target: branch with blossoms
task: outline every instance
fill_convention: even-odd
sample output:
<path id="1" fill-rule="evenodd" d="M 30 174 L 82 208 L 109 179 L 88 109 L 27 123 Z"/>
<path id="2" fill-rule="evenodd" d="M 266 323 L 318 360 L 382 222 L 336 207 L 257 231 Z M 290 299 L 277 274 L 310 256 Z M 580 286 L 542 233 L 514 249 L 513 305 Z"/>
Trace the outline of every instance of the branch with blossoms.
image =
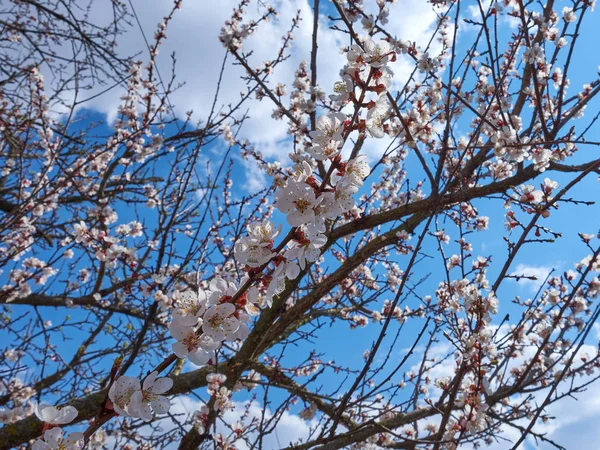
<path id="1" fill-rule="evenodd" d="M 191 112 L 181 119 L 171 103 L 176 82 L 161 78 L 158 55 L 183 4 L 178 1 L 159 24 L 141 62 L 116 58 L 112 47 L 136 10 L 114 5 L 114 33 L 105 35 L 66 2 L 55 10 L 43 0 L 5 7 L 11 39 L 0 44 L 0 60 L 7 62 L 6 82 L 1 83 L 0 300 L 6 346 L 0 353 L 0 449 L 30 445 L 35 449 L 176 446 L 181 449 L 265 447 L 290 416 L 306 425 L 302 439 L 279 435 L 278 448 L 408 448 L 449 449 L 498 443 L 516 449 L 526 438 L 563 448 L 544 428 L 554 408 L 596 384 L 600 359 L 591 333 L 598 319 L 600 255 L 597 230 L 583 219 L 567 228 L 556 219 L 596 206 L 589 188 L 600 172 L 594 128 L 600 80 L 596 77 L 573 94 L 578 45 L 593 6 L 587 0 L 574 0 L 559 13 L 552 1 L 544 5 L 509 1 L 475 6 L 459 1 L 426 3 L 435 18 L 426 38 L 410 42 L 389 22 L 402 6 L 383 1 L 335 0 L 327 18 L 317 0 L 309 18 L 302 9 L 292 16 L 271 59 L 256 63 L 252 37 L 278 18 L 276 7 L 242 0 L 219 34 L 224 54 L 212 106 L 198 126 Z M 102 72 L 123 92 L 115 124 L 83 120 L 81 89 Z M 272 107 L 272 119 L 287 121 L 289 156 L 274 158 L 245 136 L 244 128 L 257 108 Z M 537 247 L 569 239 L 576 265 L 532 276 L 519 262 L 538 255 Z M 323 77 L 317 55 L 325 33 L 342 37 L 344 61 L 334 86 L 318 86 Z M 296 64 L 290 90 L 278 75 L 293 62 L 303 19 L 309 21 L 311 60 Z M 221 97 L 231 65 L 243 70 L 240 80 L 246 86 L 237 103 L 224 105 Z M 237 173 L 249 164 L 268 182 L 264 188 L 240 196 Z M 73 43 L 87 58 L 58 54 L 50 42 L 31 35 L 32 26 L 59 44 Z M 534 298 L 521 298 L 511 282 L 537 286 Z M 49 85 L 42 74 L 54 68 L 62 83 Z M 30 56 L 8 64 L 13 49 Z M 83 68 L 69 74 L 60 58 Z M 35 14 L 58 22 L 33 21 Z"/>

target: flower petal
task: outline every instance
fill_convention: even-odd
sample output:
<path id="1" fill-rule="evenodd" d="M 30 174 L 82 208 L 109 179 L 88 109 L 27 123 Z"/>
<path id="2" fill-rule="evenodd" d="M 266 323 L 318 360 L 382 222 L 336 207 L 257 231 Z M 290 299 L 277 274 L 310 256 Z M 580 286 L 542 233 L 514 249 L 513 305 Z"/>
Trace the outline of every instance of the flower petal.
<path id="1" fill-rule="evenodd" d="M 150 402 L 151 406 L 155 413 L 160 414 L 165 414 L 169 411 L 170 407 L 170 401 L 167 397 L 163 396 L 159 396 Z"/>
<path id="2" fill-rule="evenodd" d="M 131 396 L 129 403 L 127 405 L 127 411 L 130 416 L 137 418 L 141 416 L 141 411 L 143 407 L 143 396 L 141 391 L 135 391 Z"/>
<path id="3" fill-rule="evenodd" d="M 188 357 L 189 361 L 198 366 L 202 366 L 206 364 L 209 360 L 210 358 L 208 353 L 204 351 L 200 350 L 196 350 L 196 351 L 191 352 Z"/>
<path id="4" fill-rule="evenodd" d="M 186 346 L 184 345 L 180 342 L 177 342 L 172 345 L 172 349 L 176 356 L 180 358 L 185 358 L 188 356 L 189 352 Z"/>
<path id="5" fill-rule="evenodd" d="M 44 422 L 51 423 L 55 423 L 55 420 L 60 416 L 60 412 L 57 408 L 50 406 L 44 406 L 41 410 L 40 415 L 37 417 L 41 417 Z"/>
<path id="6" fill-rule="evenodd" d="M 149 404 L 145 402 L 141 404 L 141 406 L 139 410 L 140 416 L 143 420 L 147 421 L 151 421 L 153 417 L 152 409 L 151 409 Z"/>
<path id="7" fill-rule="evenodd" d="M 35 441 L 31 448 L 31 450 L 52 450 L 52 447 L 45 442 L 41 440 L 36 440 L 38 441 Z"/>
<path id="8" fill-rule="evenodd" d="M 225 304 L 218 305 L 214 308 L 218 308 L 218 314 L 227 316 L 232 315 L 235 311 L 236 310 L 235 306 L 230 303 L 223 303 Z"/>
<path id="9" fill-rule="evenodd" d="M 210 290 L 213 291 L 225 291 L 227 288 L 227 283 L 221 278 L 214 278 L 210 283 Z"/>
<path id="10" fill-rule="evenodd" d="M 249 334 L 249 327 L 244 323 L 240 323 L 240 327 L 239 328 L 235 333 L 235 337 L 238 339 L 243 340 L 247 338 Z"/>
<path id="11" fill-rule="evenodd" d="M 55 419 L 60 421 L 55 423 L 63 424 L 67 424 L 71 422 L 77 417 L 78 413 L 77 409 L 72 406 L 66 406 L 60 410 L 59 418 Z"/>
<path id="12" fill-rule="evenodd" d="M 63 430 L 59 427 L 58 427 L 48 430 L 44 433 L 44 439 L 48 445 L 49 444 L 52 447 L 58 447 L 58 444 L 60 440 L 61 440 L 63 435 Z"/>
<path id="13" fill-rule="evenodd" d="M 84 437 L 83 433 L 79 432 L 72 432 L 65 438 L 64 443 L 68 446 L 73 446 L 79 449 L 84 439 Z"/>
<path id="14" fill-rule="evenodd" d="M 163 377 L 156 380 L 151 388 L 151 391 L 156 394 L 162 394 L 170 390 L 173 385 L 173 381 L 171 378 L 167 377 Z"/>
<path id="15" fill-rule="evenodd" d="M 154 371 L 145 378 L 143 385 L 143 390 L 148 391 L 148 390 L 152 390 L 152 386 L 153 386 L 157 377 L 158 373 L 157 371 Z"/>

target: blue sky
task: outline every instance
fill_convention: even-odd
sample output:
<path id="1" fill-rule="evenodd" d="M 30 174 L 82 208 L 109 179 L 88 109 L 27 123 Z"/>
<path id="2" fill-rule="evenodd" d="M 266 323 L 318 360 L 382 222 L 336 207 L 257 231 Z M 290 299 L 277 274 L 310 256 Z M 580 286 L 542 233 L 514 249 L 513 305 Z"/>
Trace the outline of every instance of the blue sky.
<path id="1" fill-rule="evenodd" d="M 220 25 L 229 15 L 233 2 L 184 2 L 183 10 L 175 18 L 162 54 L 167 56 L 173 48 L 178 52 L 178 74 L 186 84 L 170 98 L 179 114 L 192 108 L 200 118 L 212 99 L 212 82 L 218 69 L 212 61 L 220 60 L 224 51 L 215 38 Z M 585 207 L 562 204 L 559 211 L 543 221 L 543 225 L 563 234 L 553 245 L 532 244 L 525 249 L 515 261 L 511 272 L 520 267 L 525 273 L 542 274 L 553 268 L 559 273 L 573 268 L 573 264 L 588 253 L 575 232 L 597 233 L 600 222 L 600 208 L 596 205 Z M 323 361 L 334 360 L 341 365 L 360 366 L 363 351 L 369 348 L 378 336 L 380 325 L 372 325 L 349 332 L 347 323 L 338 322 L 324 325 L 315 335 Z M 586 450 L 595 448 L 594 442 L 600 437 L 597 427 L 590 426 L 600 408 L 591 394 L 581 401 L 568 400 L 561 411 L 560 426 L 553 432 L 559 442 Z M 494 280 L 506 253 L 502 200 L 486 200 L 474 203 L 480 213 L 490 217 L 489 231 L 469 235 L 474 255 L 493 256 L 494 262 L 489 272 L 489 279 Z M 251 111 L 251 120 L 242 128 L 242 134 L 256 144 L 269 159 L 284 159 L 290 148 L 283 124 L 270 121 L 271 105 L 262 102 Z M 418 1 L 413 0 L 394 8 L 403 10 L 403 16 L 393 18 L 398 35 L 422 41 L 433 21 L 431 14 L 420 10 Z M 337 51 L 338 39 L 335 34 L 323 27 L 320 44 L 321 86 L 329 91 L 343 60 Z M 272 45 L 286 29 L 286 22 L 297 8 L 307 11 L 310 5 L 304 0 L 295 0 L 284 5 L 280 21 L 269 25 L 268 36 L 261 35 L 253 41 L 257 63 L 263 60 L 272 52 Z M 597 74 L 597 58 L 584 56 L 597 54 L 595 39 L 582 39 L 578 48 L 577 64 L 571 68 L 571 94 Z M 431 241 L 422 249 L 435 257 L 425 260 L 415 268 L 415 280 L 433 272 L 417 289 L 419 295 L 434 295 L 444 265 Z M 500 300 L 500 308 L 495 324 L 507 313 L 516 312 L 510 301 L 516 296 L 524 298 L 534 296 L 540 284 L 529 281 L 509 281 L 503 283 L 497 294 Z M 269 180 L 257 177 L 253 165 L 240 162 L 233 171 L 234 195 L 241 197 L 248 194 L 248 187 L 256 189 Z M 274 79 L 289 80 L 298 62 L 306 58 L 310 49 L 307 41 L 311 20 L 305 19 L 301 26 L 292 57 Z M 86 114 L 91 121 L 101 117 L 114 118 L 114 109 L 119 92 L 115 89 L 103 97 L 91 101 L 80 114 Z M 155 0 L 147 8 L 139 0 L 134 3 L 148 35 L 164 13 L 162 4 Z M 598 200 L 598 181 L 591 175 L 572 191 L 571 197 L 583 200 Z M 413 323 L 404 328 L 392 362 L 401 360 L 415 333 L 420 330 L 420 323 Z M 233 99 L 244 87 L 237 78 L 239 72 L 232 71 L 225 80 L 229 92 L 223 94 L 223 102 Z M 68 312 L 74 319 L 85 313 L 77 310 L 56 310 L 44 308 L 49 320 L 58 324 Z M 139 33 L 135 29 L 123 42 L 122 51 L 143 50 Z M 594 36 L 600 21 L 596 14 L 590 14 L 581 31 L 582 36 Z M 314 346 L 302 344 L 285 359 L 290 362 L 304 359 Z M 407 169 L 414 173 L 411 183 L 425 177 L 417 169 L 417 162 L 414 156 L 407 161 Z M 224 146 L 218 142 L 205 150 L 206 158 L 217 158 Z M 340 376 L 328 371 L 321 381 L 330 387 L 340 383 Z M 459 35 L 459 49 L 471 40 L 474 30 L 466 28 Z M 371 157 L 381 153 L 382 143 L 370 142 L 364 147 Z M 572 161 L 587 160 L 596 149 L 592 147 L 581 147 L 581 155 Z M 130 211 L 121 210 L 119 224 L 134 219 Z M 588 135 L 588 140 L 600 141 L 600 132 L 596 127 Z M 571 177 L 567 175 L 553 176 L 562 188 Z M 415 308 L 420 302 L 410 295 L 405 303 Z M 447 254 L 458 253 L 456 244 L 452 243 L 446 247 Z M 164 74 L 170 72 L 166 57 L 161 68 Z M 401 268 L 409 259 L 400 255 L 397 260 Z M 388 333 L 393 337 L 398 326 L 395 322 Z M 512 32 L 508 23 L 504 23 L 506 37 Z M 202 46 L 203 55 L 198 58 L 198 41 Z M 290 418 L 291 426 L 300 427 L 295 418 Z M 540 175 L 533 184 L 538 185 L 544 178 Z M 379 300 L 393 299 L 393 292 Z M 561 11 L 563 2 L 558 2 L 556 10 Z M 588 124 L 588 114 L 581 124 Z M 449 223 L 446 231 L 455 230 Z M 290 412 L 297 413 L 301 405 Z M 546 448 L 531 445 L 527 448 Z M 244 400 L 243 393 L 236 400 Z M 399 76 L 403 75 L 401 65 Z"/>

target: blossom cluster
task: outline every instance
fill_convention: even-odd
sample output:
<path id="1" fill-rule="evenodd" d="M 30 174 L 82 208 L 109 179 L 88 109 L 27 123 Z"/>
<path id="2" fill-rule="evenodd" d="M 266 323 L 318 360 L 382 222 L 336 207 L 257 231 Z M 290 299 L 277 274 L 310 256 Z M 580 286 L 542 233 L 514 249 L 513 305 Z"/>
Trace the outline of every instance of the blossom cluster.
<path id="1" fill-rule="evenodd" d="M 32 450 L 81 450 L 84 446 L 84 434 L 80 432 L 73 432 L 65 436 L 63 430 L 58 426 L 71 423 L 78 416 L 78 411 L 72 406 L 66 406 L 62 408 L 55 407 L 45 404 L 39 404 L 36 409 L 36 416 L 48 426 L 53 427 L 44 431 L 43 439 L 39 439 L 34 442 L 32 446 Z"/>
<path id="2" fill-rule="evenodd" d="M 132 62 L 126 90 L 119 108 L 120 115 L 115 125 L 115 132 L 104 144 L 87 151 L 82 155 L 76 154 L 70 161 L 64 161 L 56 177 L 51 178 L 50 173 L 56 172 L 57 150 L 60 140 L 53 136 L 53 119 L 48 112 L 47 99 L 44 94 L 44 78 L 37 68 L 32 70 L 30 76 L 32 102 L 39 117 L 40 126 L 33 128 L 43 150 L 38 166 L 33 164 L 28 172 L 24 172 L 20 181 L 20 203 L 10 208 L 14 215 L 5 222 L 8 231 L 0 236 L 0 257 L 5 260 L 23 261 L 22 265 L 13 269 L 7 274 L 9 282 L 0 287 L 0 294 L 9 301 L 29 296 L 32 292 L 32 284 L 43 285 L 58 271 L 51 265 L 57 261 L 42 261 L 36 258 L 22 258 L 34 247 L 35 237 L 40 234 L 38 223 L 43 222 L 61 206 L 61 199 L 81 195 L 91 198 L 101 194 L 104 184 L 97 181 L 107 175 L 106 183 L 120 191 L 133 181 L 131 170 L 135 164 L 143 164 L 151 155 L 156 155 L 163 146 L 162 137 L 148 128 L 149 116 L 140 113 L 138 109 L 140 98 L 149 99 L 147 92 L 140 92 L 149 87 L 143 78 L 142 63 Z M 83 209 L 73 222 L 72 233 L 59 240 L 63 257 L 68 260 L 80 256 L 73 249 L 90 250 L 97 260 L 109 268 L 115 268 L 119 262 L 130 269 L 138 265 L 135 246 L 128 242 L 128 238 L 143 236 L 143 226 L 138 221 L 112 226 L 119 219 L 114 207 L 104 198 L 94 207 Z M 146 205 L 151 208 L 160 203 L 156 198 L 157 190 L 146 184 Z M 3 172 L 8 176 L 15 163 L 9 159 Z"/>
<path id="3" fill-rule="evenodd" d="M 223 385 L 228 378 L 223 374 L 215 373 L 207 374 L 207 391 L 211 397 L 213 405 L 213 410 L 218 414 L 222 414 L 225 412 L 233 409 L 234 405 L 231 400 L 232 391 Z M 203 405 L 199 410 L 194 413 L 194 426 L 200 435 L 206 433 L 206 427 L 208 424 L 210 409 L 207 405 Z"/>
<path id="4" fill-rule="evenodd" d="M 213 242 L 220 253 L 216 261 L 201 260 L 197 273 L 182 273 L 189 261 L 162 245 L 160 263 L 148 271 L 141 267 L 166 235 L 145 226 L 147 218 L 119 223 L 118 206 L 110 202 L 124 191 L 127 204 L 142 204 L 175 220 L 172 229 L 190 239 L 205 228 L 186 222 L 173 204 L 184 198 L 170 190 L 184 178 L 178 171 L 172 183 L 146 184 L 137 180 L 144 173 L 160 172 L 132 168 L 154 158 L 163 146 L 163 138 L 152 131 L 156 109 L 138 110 L 151 99 L 154 86 L 142 77 L 142 62 L 132 64 L 113 137 L 88 152 L 79 152 L 51 179 L 60 139 L 55 139 L 39 69 L 33 68 L 29 77 L 32 107 L 39 119 L 35 134 L 46 162 L 22 177 L 19 192 L 23 212 L 13 216 L 8 205 L 6 232 L 0 236 L 0 258 L 15 261 L 0 292 L 6 302 L 25 298 L 57 276 L 60 258 L 74 260 L 64 296 L 51 299 L 118 312 L 134 288 L 163 311 L 151 318 L 166 324 L 173 340 L 171 362 L 177 357 L 202 367 L 227 358 L 249 334 L 252 317 L 284 298 L 289 306 L 299 297 L 288 293 L 309 269 L 311 278 L 299 288 L 318 286 L 329 276 L 321 259 L 327 249 L 341 268 L 316 299 L 326 304 L 328 318 L 346 320 L 352 329 L 394 320 L 397 329 L 412 318 L 430 318 L 436 326 L 431 343 L 438 332 L 453 344 L 448 355 L 457 377 L 429 378 L 439 361 L 425 355 L 418 375 L 411 370 L 397 386 L 414 383 L 414 407 L 443 406 L 429 398 L 431 389 L 440 389 L 450 405 L 442 429 L 431 423 L 372 435 L 351 448 L 394 447 L 399 437 L 426 443 L 421 431 L 429 432 L 442 448 L 455 449 L 468 433 L 474 437 L 491 429 L 493 417 L 517 417 L 528 407 L 509 406 L 509 396 L 492 405 L 488 398 L 501 387 L 492 374 L 501 372 L 526 388 L 533 373 L 542 387 L 563 376 L 560 360 L 571 351 L 570 328 L 584 331 L 600 288 L 599 276 L 584 282 L 587 272 L 600 272 L 600 257 L 592 253 L 560 276 L 550 277 L 535 299 L 514 298 L 514 304 L 526 307 L 520 325 L 506 332 L 491 322 L 500 305 L 485 273 L 493 258 L 474 255 L 469 233 L 487 229 L 491 221 L 474 208 L 481 190 L 484 198 L 500 192 L 507 209 L 516 204 L 525 213 L 538 215 L 526 229 L 511 209 L 506 214 L 506 229 L 525 233 L 517 246 L 506 236 L 511 259 L 529 232 L 551 233 L 534 222 L 559 207 L 558 183 L 548 178 L 539 187 L 528 183 L 530 173 L 562 168 L 557 163 L 578 150 L 569 135 L 556 135 L 565 120 L 582 115 L 587 100 L 598 92 L 594 81 L 563 103 L 569 83 L 566 71 L 554 66 L 559 52 L 573 36 L 565 28 L 586 10 L 564 7 L 562 17 L 552 11 L 543 15 L 523 11 L 523 34 L 508 45 L 505 56 L 482 55 L 496 63 L 480 64 L 476 45 L 447 80 L 439 75 L 455 47 L 450 37 L 451 19 L 440 16 L 437 29 L 443 48 L 437 56 L 414 43 L 394 39 L 380 27 L 388 21 L 387 1 L 377 0 L 378 12 L 373 14 L 358 1 L 336 1 L 348 14 L 341 18 L 361 23 L 370 37 L 358 37 L 349 29 L 354 45 L 344 49 L 347 61 L 328 99 L 316 82 L 316 72 L 301 62 L 290 90 L 281 82 L 268 89 L 274 63 L 268 62 L 247 78 L 258 82 L 249 92 L 275 101 L 274 119 L 288 118 L 294 147 L 289 168 L 279 161 L 268 162 L 245 141 L 237 141 L 236 121 L 218 126 L 228 144 L 256 160 L 273 183 L 246 222 L 232 218 L 227 208 L 235 204 L 229 173 L 216 208 L 204 242 Z M 169 411 L 172 380 L 153 372 L 143 379 L 127 376 L 112 377 L 105 408 L 120 415 L 147 421 Z M 214 418 L 233 409 L 232 393 L 261 384 L 259 373 L 253 371 L 244 379 L 211 372 L 206 378 L 210 400 L 193 415 L 195 429 L 203 436 L 214 427 Z M 41 404 L 35 414 L 45 423 L 43 436 L 33 444 L 33 450 L 78 449 L 90 444 L 79 431 L 66 436 L 60 427 L 76 420 L 77 412 L 71 405 L 61 409 Z M 412 261 L 405 268 L 390 258 L 390 250 L 427 261 L 422 242 L 429 235 L 439 247 L 445 278 L 433 295 L 420 296 Z M 241 52 L 245 40 L 276 12 L 270 6 L 258 20 L 243 20 L 249 0 L 242 0 L 219 36 L 231 55 L 244 63 L 252 52 Z M 16 378 L 0 384 L 13 408 L 0 410 L 0 423 L 12 423 L 33 414 L 35 404 L 27 403 L 37 392 Z M 39 224 L 75 197 L 93 201 L 75 212 L 63 239 L 43 235 Z M 397 143 L 377 163 L 379 179 L 367 190 L 363 185 L 372 172 L 361 146 L 365 138 L 389 138 Z M 312 356 L 309 362 L 281 372 L 281 358 L 264 355 L 263 364 L 278 375 L 315 376 L 323 369 L 346 370 Z M 362 376 L 375 401 L 367 410 L 379 408 L 377 420 L 384 421 L 397 413 L 386 388 Z M 394 101 L 392 64 L 398 56 L 414 61 L 415 72 Z M 355 421 L 359 426 L 374 419 L 349 393 L 335 420 Z M 27 255 L 39 239 L 54 239 L 61 248 L 53 261 Z M 405 162 L 417 154 L 430 183 L 407 178 Z M 508 9 L 508 15 L 520 16 L 514 2 L 508 0 L 490 5 L 491 16 Z M 309 421 L 325 410 L 314 398 L 299 414 Z M 454 135 L 463 126 L 462 111 L 468 109 L 474 114 L 467 137 Z M 527 181 L 510 183 L 511 195 L 494 183 L 519 173 Z M 6 362 L 28 358 L 28 348 L 3 351 Z M 1 171 L 4 177 L 13 176 L 19 163 L 10 155 Z M 232 449 L 231 437 L 213 434 L 215 448 Z M 137 317 L 148 312 L 143 301 L 123 311 Z M 411 233 L 421 233 L 419 216 L 434 219 L 411 244 Z M 189 189 L 194 192 L 213 193 L 218 185 L 210 180 L 206 187 Z M 397 293 L 397 299 L 370 307 L 388 292 Z M 362 355 L 370 363 L 379 359 L 376 346 Z M 465 89 L 460 75 L 476 78 L 473 89 Z M 453 241 L 447 228 L 454 222 L 461 236 Z M 246 433 L 240 422 L 230 426 L 234 436 Z M 71 293 L 87 286 L 96 286 L 78 299 Z M 533 348 L 539 357 L 514 361 Z M 592 234 L 580 233 L 581 240 L 591 249 Z M 360 218 L 365 210 L 370 216 L 347 227 L 347 222 Z M 79 253 L 88 255 L 92 263 L 85 267 Z M 520 109 L 529 102 L 531 121 Z M 274 325 L 290 328 L 286 316 Z M 159 24 L 159 39 L 164 38 L 165 22 Z M 390 232 L 382 231 L 393 222 L 401 224 Z M 52 324 L 44 319 L 39 321 L 43 331 Z M 347 148 L 351 137 L 357 137 L 353 149 Z M 286 40 L 278 59 L 285 60 Z M 495 181 L 488 186 L 481 183 L 488 177 Z M 272 218 L 275 208 L 284 218 Z M 251 203 L 243 198 L 240 211 Z M 562 166 L 566 173 L 580 168 Z M 289 96 L 290 110 L 282 105 Z M 522 66 L 527 76 L 516 75 Z M 456 243 L 455 251 L 443 250 Z"/>
<path id="5" fill-rule="evenodd" d="M 196 365 L 202 365 L 215 362 L 215 350 L 221 347 L 222 343 L 245 339 L 249 332 L 247 323 L 250 319 L 248 312 L 255 314 L 256 308 L 245 293 L 235 300 L 238 289 L 236 284 L 220 278 L 215 278 L 210 281 L 208 289 L 186 290 L 173 294 L 173 307 L 172 314 L 173 318 L 169 325 L 170 334 L 177 340 L 172 347 L 174 353 L 181 358 L 187 358 Z"/>
<path id="6" fill-rule="evenodd" d="M 34 412 L 34 405 L 28 401 L 37 393 L 32 387 L 25 385 L 21 379 L 15 378 L 8 380 L 0 380 L 0 392 L 7 394 L 13 404 L 13 408 L 0 408 L 0 424 L 10 424 L 29 416 Z M 6 351 L 4 356 L 8 359 L 19 358 L 17 352 Z"/>
<path id="7" fill-rule="evenodd" d="M 245 14 L 244 8 L 250 4 L 250 0 L 242 0 L 236 9 L 235 7 L 231 19 L 227 21 L 221 30 L 219 38 L 225 47 L 229 48 L 235 51 L 241 49 L 244 41 L 255 32 L 258 25 L 261 21 L 268 20 L 270 16 L 276 15 L 276 11 L 273 7 L 269 6 L 266 13 L 259 20 L 252 20 L 247 23 L 242 22 Z"/>
<path id="8" fill-rule="evenodd" d="M 170 407 L 170 401 L 164 394 L 172 388 L 173 380 L 167 377 L 157 378 L 158 372 L 154 371 L 145 378 L 142 385 L 137 377 L 121 376 L 114 381 L 109 390 L 109 397 L 112 403 L 114 410 L 121 415 L 136 418 L 141 418 L 146 421 L 152 420 L 153 416 L 153 412 L 157 414 L 164 414 L 168 412 Z"/>
<path id="9" fill-rule="evenodd" d="M 391 84 L 392 71 L 386 65 L 395 59 L 395 53 L 386 41 L 374 41 L 367 39 L 360 45 L 354 45 L 347 53 L 348 64 L 342 72 L 342 81 L 336 83 L 331 100 L 342 108 L 348 105 L 353 106 L 356 111 L 367 109 L 366 117 L 353 116 L 356 120 L 342 112 L 330 112 L 319 117 L 316 121 L 314 130 L 309 132 L 310 141 L 305 148 L 305 153 L 290 155 L 296 163 L 288 177 L 279 177 L 274 206 L 286 216 L 286 221 L 292 228 L 283 244 L 277 247 L 275 241 L 281 230 L 268 220 L 248 224 L 248 235 L 239 239 L 235 246 L 235 257 L 244 265 L 251 276 L 264 269 L 272 262 L 273 266 L 268 277 L 264 277 L 248 291 L 247 301 L 263 306 L 271 304 L 273 297 L 284 289 L 286 280 L 294 280 L 307 266 L 317 260 L 327 243 L 327 222 L 356 209 L 355 195 L 363 185 L 364 180 L 371 172 L 365 157 L 360 155 L 343 160 L 342 149 L 350 133 L 354 131 L 376 137 L 382 137 L 387 126 L 384 122 L 389 117 L 389 107 L 386 96 L 387 90 Z M 315 171 L 318 166 L 329 167 L 325 173 Z M 375 99 L 366 98 L 371 94 L 375 95 Z"/>

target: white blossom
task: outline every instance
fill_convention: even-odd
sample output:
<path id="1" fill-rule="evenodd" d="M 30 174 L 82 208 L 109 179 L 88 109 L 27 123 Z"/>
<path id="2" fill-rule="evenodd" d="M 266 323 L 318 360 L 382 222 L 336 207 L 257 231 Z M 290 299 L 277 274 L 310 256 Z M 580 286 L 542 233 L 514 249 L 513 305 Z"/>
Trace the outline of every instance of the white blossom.
<path id="1" fill-rule="evenodd" d="M 64 437 L 62 428 L 56 427 L 44 432 L 44 440 L 36 440 L 31 447 L 32 450 L 78 450 L 83 448 L 84 442 L 84 435 L 80 432 L 73 432 L 69 435 Z"/>
<path id="2" fill-rule="evenodd" d="M 153 416 L 152 411 L 158 414 L 165 414 L 169 411 L 170 405 L 169 399 L 164 394 L 173 386 L 173 380 L 167 377 L 157 378 L 158 372 L 154 371 L 146 377 L 143 383 L 142 389 L 134 391 L 130 399 L 128 410 L 132 417 L 140 417 L 147 421 L 151 420 Z"/>
<path id="3" fill-rule="evenodd" d="M 35 415 L 43 422 L 58 425 L 62 425 L 70 423 L 77 417 L 78 413 L 77 409 L 70 405 L 60 408 L 54 407 L 44 403 L 42 403 L 37 405 Z"/>

